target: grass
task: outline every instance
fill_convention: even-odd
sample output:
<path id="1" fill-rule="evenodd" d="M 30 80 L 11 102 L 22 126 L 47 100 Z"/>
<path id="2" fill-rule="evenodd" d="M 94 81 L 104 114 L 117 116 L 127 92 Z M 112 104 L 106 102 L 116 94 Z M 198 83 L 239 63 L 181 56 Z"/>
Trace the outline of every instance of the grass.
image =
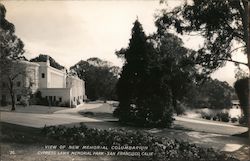
<path id="1" fill-rule="evenodd" d="M 0 135 L 1 141 L 2 142 L 18 143 L 23 144 L 45 144 L 47 141 L 47 143 L 54 140 L 49 140 L 45 138 L 45 136 L 41 133 L 41 129 L 37 128 L 29 127 L 13 124 L 2 122 L 0 122 L 1 132 L 1 137 Z"/>
<path id="2" fill-rule="evenodd" d="M 38 160 L 36 161 L 49 160 L 54 161 L 58 160 L 62 161 L 77 160 L 86 160 L 97 161 L 105 159 L 105 160 L 114 161 L 119 161 L 120 159 L 119 157 L 107 156 L 92 156 L 58 155 L 37 155 L 37 151 L 43 150 L 42 149 L 42 147 L 47 144 L 52 145 L 57 145 L 61 144 L 59 142 L 54 140 L 55 139 L 49 139 L 45 136 L 41 132 L 42 129 L 37 128 L 29 127 L 2 122 L 0 122 L 0 138 L 1 150 L 1 161 L 13 161 L 20 160 L 31 161 Z M 9 155 L 9 150 L 15 150 L 17 154 L 18 155 Z M 124 161 L 131 161 L 131 159 L 129 158 L 124 158 L 123 157 Z"/>

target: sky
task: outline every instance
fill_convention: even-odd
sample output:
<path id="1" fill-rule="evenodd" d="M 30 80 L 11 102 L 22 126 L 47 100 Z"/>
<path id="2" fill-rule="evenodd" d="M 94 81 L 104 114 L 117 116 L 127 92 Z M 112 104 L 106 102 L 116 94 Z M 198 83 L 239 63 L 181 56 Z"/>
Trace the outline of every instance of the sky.
<path id="1" fill-rule="evenodd" d="M 91 57 L 97 57 L 111 62 L 117 66 L 122 66 L 122 61 L 115 55 L 115 51 L 128 46 L 129 41 L 133 24 L 137 17 L 142 24 L 146 35 L 151 34 L 157 30 L 154 25 L 155 15 L 159 9 L 178 5 L 180 1 L 174 0 L 170 1 L 167 6 L 164 4 L 159 4 L 159 0 L 121 0 L 117 1 L 113 0 L 48 0 L 2 0 L 1 2 L 5 5 L 7 12 L 6 18 L 16 26 L 16 35 L 21 38 L 25 45 L 25 56 L 29 59 L 37 56 L 40 54 L 47 54 L 51 56 L 62 65 L 68 68 L 81 60 L 85 60 Z M 211 77 L 228 82 L 231 86 L 235 80 L 234 73 L 235 68 L 233 63 L 227 63 L 225 67 L 215 72 Z M 199 37 L 191 37 L 183 36 L 184 46 L 197 50 L 203 39 Z M 247 61 L 246 57 L 242 54 L 237 54 L 234 59 L 245 62 Z"/>

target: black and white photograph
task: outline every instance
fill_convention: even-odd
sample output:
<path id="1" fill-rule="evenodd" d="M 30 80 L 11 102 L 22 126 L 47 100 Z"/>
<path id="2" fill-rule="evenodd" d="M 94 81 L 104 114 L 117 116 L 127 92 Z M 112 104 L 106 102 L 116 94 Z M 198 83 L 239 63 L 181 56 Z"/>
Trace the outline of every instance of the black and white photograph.
<path id="1" fill-rule="evenodd" d="M 246 0 L 0 0 L 0 161 L 250 161 L 250 81 L 249 77 L 250 65 L 250 3 Z"/>

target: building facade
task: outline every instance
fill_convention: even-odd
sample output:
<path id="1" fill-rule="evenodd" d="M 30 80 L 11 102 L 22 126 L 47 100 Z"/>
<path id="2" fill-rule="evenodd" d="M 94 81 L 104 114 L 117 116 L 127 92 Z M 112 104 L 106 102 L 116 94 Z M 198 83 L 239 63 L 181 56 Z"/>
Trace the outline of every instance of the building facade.
<path id="1" fill-rule="evenodd" d="M 6 71 L 1 70 L 0 89 L 0 97 L 2 106 L 6 101 L 7 103 L 11 102 L 11 98 L 9 90 L 10 83 L 9 81 L 9 76 L 13 77 L 16 75 L 18 75 L 13 82 L 13 88 L 15 95 L 15 99 L 17 103 L 26 95 L 24 91 L 28 92 L 33 94 L 40 91 L 41 97 L 47 101 L 48 106 L 64 106 L 75 107 L 80 104 L 81 104 L 86 100 L 85 89 L 85 85 L 84 81 L 80 79 L 76 76 L 69 76 L 65 69 L 59 70 L 50 66 L 49 59 L 45 62 L 35 62 L 37 63 L 25 61 L 14 62 L 10 64 Z"/>

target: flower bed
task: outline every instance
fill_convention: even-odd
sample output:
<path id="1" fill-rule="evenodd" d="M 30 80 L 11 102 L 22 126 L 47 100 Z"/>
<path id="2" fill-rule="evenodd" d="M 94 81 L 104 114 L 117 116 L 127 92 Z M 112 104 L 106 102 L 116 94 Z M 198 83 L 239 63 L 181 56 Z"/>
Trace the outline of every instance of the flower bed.
<path id="1" fill-rule="evenodd" d="M 45 136 L 49 139 L 53 139 L 57 141 L 61 144 L 72 145 L 89 145 L 106 146 L 110 147 L 115 145 L 116 146 L 145 146 L 149 147 L 148 151 L 152 151 L 154 155 L 146 159 L 148 160 L 157 161 L 238 161 L 237 159 L 233 158 L 222 153 L 216 152 L 212 149 L 208 149 L 199 147 L 193 144 L 188 144 L 190 143 L 170 139 L 168 138 L 158 138 L 146 133 L 144 133 L 137 131 L 124 130 L 118 129 L 120 130 L 111 129 L 107 130 L 93 129 L 87 128 L 83 123 L 78 127 L 69 128 L 62 126 L 54 127 L 56 126 L 44 127 L 42 131 Z"/>

